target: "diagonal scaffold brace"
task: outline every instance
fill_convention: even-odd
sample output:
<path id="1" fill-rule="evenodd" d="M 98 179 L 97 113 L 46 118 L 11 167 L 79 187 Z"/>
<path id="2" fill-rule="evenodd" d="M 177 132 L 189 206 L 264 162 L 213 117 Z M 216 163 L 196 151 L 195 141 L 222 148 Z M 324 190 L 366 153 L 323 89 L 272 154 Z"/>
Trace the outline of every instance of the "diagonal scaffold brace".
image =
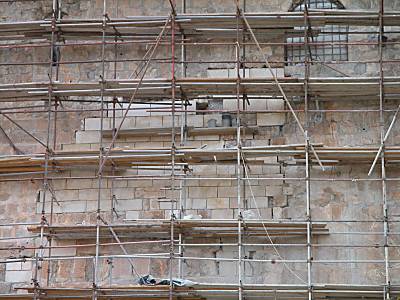
<path id="1" fill-rule="evenodd" d="M 400 105 L 399 105 L 394 115 L 387 131 L 380 146 L 373 162 L 369 170 L 368 175 L 369 176 L 371 176 L 379 157 L 383 150 L 385 143 L 388 138 L 391 131 L 397 119 L 398 114 L 400 110 Z"/>
<path id="2" fill-rule="evenodd" d="M 243 20 L 253 39 L 259 51 L 262 55 L 266 65 L 270 73 L 284 100 L 295 120 L 306 140 L 310 140 L 307 132 L 303 127 L 291 104 L 284 91 L 277 77 L 274 73 L 266 55 L 260 45 L 252 29 L 244 13 L 239 9 L 239 13 Z M 323 171 L 326 171 L 312 143 L 310 143 L 310 147 L 318 163 Z"/>
<path id="3" fill-rule="evenodd" d="M 132 105 L 137 93 L 141 86 L 147 70 L 159 45 L 160 45 L 162 37 L 163 37 L 166 30 L 171 21 L 171 13 L 167 18 L 165 24 L 157 38 L 156 42 L 154 46 L 151 51 L 149 58 L 147 60 L 145 65 L 142 70 L 141 69 L 142 74 L 132 95 L 130 99 L 118 127 L 116 128 L 115 133 L 103 158 L 101 164 L 99 168 L 98 173 L 99 174 L 101 173 L 108 158 L 112 149 L 112 145 L 114 145 L 119 133 Z"/>

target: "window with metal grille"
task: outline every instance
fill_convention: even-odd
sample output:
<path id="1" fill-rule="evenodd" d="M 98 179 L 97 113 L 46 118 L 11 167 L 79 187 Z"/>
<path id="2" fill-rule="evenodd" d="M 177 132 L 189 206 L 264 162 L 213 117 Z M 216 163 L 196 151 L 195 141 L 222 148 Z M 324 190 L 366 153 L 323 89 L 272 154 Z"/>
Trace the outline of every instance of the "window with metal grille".
<path id="1" fill-rule="evenodd" d="M 313 27 L 312 29 L 318 31 L 315 37 L 309 31 L 309 47 L 305 48 L 304 43 L 304 37 L 291 37 L 287 38 L 288 45 L 285 47 L 286 59 L 289 65 L 297 64 L 303 62 L 307 54 L 310 60 L 322 61 L 326 62 L 333 61 L 344 61 L 348 60 L 348 49 L 347 45 L 348 37 L 348 26 L 338 25 L 325 25 L 327 26 L 317 28 Z M 344 7 L 339 1 L 333 0 L 305 0 L 303 1 L 295 1 L 290 10 L 291 11 L 305 11 L 305 4 L 307 4 L 307 10 L 334 9 L 344 9 Z M 304 30 L 304 27 L 297 27 L 298 30 Z"/>

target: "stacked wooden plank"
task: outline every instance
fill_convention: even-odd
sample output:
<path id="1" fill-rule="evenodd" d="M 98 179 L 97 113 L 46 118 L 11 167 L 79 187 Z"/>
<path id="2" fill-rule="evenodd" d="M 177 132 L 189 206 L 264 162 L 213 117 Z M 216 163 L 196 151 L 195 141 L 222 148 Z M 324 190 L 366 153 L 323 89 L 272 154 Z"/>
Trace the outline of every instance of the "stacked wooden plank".
<path id="1" fill-rule="evenodd" d="M 106 166 L 113 164 L 121 168 L 129 168 L 135 166 L 169 166 L 171 161 L 171 149 L 167 148 L 160 148 L 158 149 L 115 149 L 111 151 L 106 162 Z M 326 147 L 316 146 L 315 148 L 320 160 L 325 164 L 330 165 L 372 163 L 378 151 L 378 147 Z M 200 164 L 228 163 L 233 164 L 237 164 L 237 149 L 233 148 L 202 149 L 192 148 L 177 148 L 174 162 L 178 163 L 191 165 Z M 295 163 L 304 164 L 305 155 L 304 146 L 285 145 L 280 146 L 250 147 L 243 147 L 242 152 L 249 164 L 263 164 L 262 157 L 274 157 L 285 156 L 293 157 Z M 56 170 L 71 169 L 86 166 L 98 167 L 99 153 L 95 150 L 89 150 L 85 151 L 58 151 L 49 157 L 49 170 Z M 24 172 L 43 171 L 46 159 L 44 154 L 34 154 L 30 155 L 13 155 L 0 157 L 0 174 Z M 385 147 L 385 159 L 387 164 L 400 163 L 400 146 Z M 316 158 L 311 151 L 310 156 L 312 163 L 317 164 Z"/>
<path id="2" fill-rule="evenodd" d="M 314 299 L 360 299 L 381 300 L 384 288 L 382 285 L 331 285 L 313 284 L 313 295 Z M 256 284 L 244 282 L 241 287 L 244 296 L 248 299 L 259 299 L 261 296 L 264 299 L 271 299 L 288 300 L 299 299 L 304 300 L 308 299 L 308 289 L 306 285 L 302 284 L 288 284 L 284 285 L 264 284 Z M 168 299 L 169 286 L 150 286 L 128 285 L 121 286 L 111 285 L 106 287 L 101 286 L 97 287 L 98 295 L 98 299 L 136 299 L 140 300 L 163 299 Z M 224 299 L 237 299 L 238 287 L 233 284 L 204 283 L 200 283 L 190 287 L 173 287 L 175 299 L 205 299 L 217 297 L 224 297 Z M 89 286 L 75 285 L 71 285 L 71 288 L 59 287 L 38 288 L 40 299 L 81 299 L 92 299 L 93 288 Z M 21 294 L 13 295 L 1 295 L 0 299 L 16 299 L 21 300 L 34 299 L 34 287 L 17 287 Z M 400 296 L 400 286 L 392 284 L 391 287 L 391 294 L 395 296 Z M 22 294 L 21 291 L 26 291 L 26 294 Z"/>
<path id="3" fill-rule="evenodd" d="M 205 15 L 193 14 L 178 14 L 175 18 L 180 30 L 189 40 L 196 40 L 205 38 L 222 37 L 236 37 L 236 14 L 209 14 Z M 247 13 L 246 18 L 256 34 L 265 39 L 274 39 L 279 36 L 301 36 L 305 33 L 301 28 L 304 24 L 304 14 L 300 12 L 266 12 L 264 13 Z M 125 39 L 153 37 L 159 34 L 160 28 L 164 26 L 168 16 L 131 16 L 133 17 L 112 19 L 107 22 L 106 34 L 107 38 L 113 39 L 116 34 Z M 308 19 L 312 27 L 319 27 L 330 24 L 337 25 L 362 26 L 379 26 L 379 16 L 377 12 L 334 10 L 310 10 Z M 56 29 L 65 40 L 79 40 L 100 39 L 102 35 L 102 19 L 61 19 L 56 22 Z M 0 23 L 0 39 L 21 39 L 44 38 L 49 39 L 52 25 L 50 20 L 18 22 L 8 23 Z M 384 12 L 383 18 L 385 26 L 400 26 L 400 11 Z M 242 32 L 244 25 L 242 21 L 239 25 Z"/>
<path id="4" fill-rule="evenodd" d="M 177 237 L 182 233 L 186 238 L 236 238 L 238 234 L 238 230 L 239 222 L 236 220 L 226 220 L 204 219 L 202 220 L 178 220 L 174 221 L 174 233 Z M 242 228 L 242 233 L 249 237 L 259 237 L 264 238 L 268 235 L 271 237 L 303 237 L 307 235 L 307 226 L 306 222 L 277 221 L 249 220 L 245 220 L 239 223 Z M 169 220 L 138 220 L 134 223 L 116 224 L 112 226 L 114 232 L 118 234 L 119 238 L 151 239 L 160 238 L 168 238 L 171 224 Z M 60 225 L 58 226 L 48 226 L 44 227 L 44 231 L 45 235 L 54 237 L 58 239 L 96 239 L 96 225 Z M 312 235 L 318 235 L 328 234 L 329 231 L 325 223 L 317 222 L 312 224 Z M 113 237 L 108 225 L 100 226 L 100 237 L 108 239 Z M 27 228 L 31 233 L 40 233 L 42 227 L 37 226 Z"/>
<path id="5" fill-rule="evenodd" d="M 334 101 L 373 100 L 379 99 L 379 93 L 380 81 L 379 77 L 327 77 L 325 78 L 310 78 L 308 86 L 310 97 L 322 101 Z M 140 84 L 139 80 L 108 80 L 103 91 L 105 96 L 130 98 L 137 88 L 136 99 L 151 101 L 170 99 L 171 95 L 171 81 L 167 79 L 155 79 L 147 78 Z M 184 94 L 187 99 L 213 95 L 236 95 L 236 78 L 178 78 L 176 81 L 178 98 Z M 5 84 L 0 84 L 0 101 L 5 101 L 47 99 L 49 86 L 48 82 L 29 82 L 31 83 Z M 52 95 L 61 97 L 68 96 L 72 97 L 101 96 L 101 84 L 97 82 L 81 82 L 77 83 L 55 82 L 52 86 Z M 282 96 L 273 78 L 260 78 L 242 78 L 240 85 L 240 94 L 278 96 Z M 280 77 L 279 81 L 281 86 L 288 97 L 304 95 L 304 78 Z M 384 77 L 385 99 L 400 99 L 400 77 Z"/>

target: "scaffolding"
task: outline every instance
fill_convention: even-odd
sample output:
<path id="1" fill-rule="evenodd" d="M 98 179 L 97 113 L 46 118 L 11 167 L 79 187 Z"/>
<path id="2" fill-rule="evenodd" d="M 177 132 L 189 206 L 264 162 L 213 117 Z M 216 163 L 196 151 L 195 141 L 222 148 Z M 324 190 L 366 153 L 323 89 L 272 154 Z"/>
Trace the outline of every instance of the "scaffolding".
<path id="1" fill-rule="evenodd" d="M 25 293 L 0 295 L 4 299 L 200 299 L 223 297 L 231 299 L 397 299 L 400 295 L 400 285 L 391 284 L 391 266 L 400 263 L 400 257 L 390 257 L 391 250 L 400 247 L 390 239 L 399 236 L 400 232 L 389 229 L 400 221 L 389 217 L 387 183 L 399 183 L 400 177 L 387 177 L 385 168 L 399 165 L 400 159 L 400 146 L 387 145 L 387 140 L 396 122 L 399 109 L 386 103 L 400 100 L 400 77 L 384 75 L 384 64 L 400 64 L 400 59 L 384 58 L 384 48 L 389 45 L 400 45 L 399 41 L 389 41 L 385 38 L 400 25 L 400 12 L 384 11 L 384 0 L 379 0 L 379 11 L 317 10 L 306 9 L 302 12 L 247 13 L 245 0 L 233 3 L 237 13 L 187 14 L 185 0 L 178 6 L 175 0 L 169 0 L 170 14 L 165 16 L 136 16 L 112 19 L 108 13 L 108 0 L 102 0 L 102 15 L 97 19 L 62 19 L 62 0 L 53 0 L 51 20 L 0 23 L 0 49 L 48 49 L 50 54 L 47 62 L 5 62 L 1 66 L 48 66 L 49 81 L 11 84 L 0 84 L 0 102 L 10 104 L 0 111 L 1 115 L 44 149 L 42 154 L 21 153 L 10 138 L 6 139 L 16 154 L 0 156 L 0 182 L 22 182 L 33 181 L 42 183 L 40 221 L 25 223 L 3 223 L 3 227 L 28 227 L 27 236 L 1 237 L 2 241 L 18 239 L 39 239 L 39 243 L 32 243 L 27 246 L 14 246 L 14 250 L 33 250 L 33 257 L 4 258 L 2 264 L 32 261 L 34 268 L 32 285 L 17 288 Z M 244 217 L 243 186 L 256 180 L 283 181 L 282 177 L 250 175 L 249 168 L 260 163 L 264 157 L 293 157 L 293 165 L 303 168 L 303 176 L 283 178 L 285 182 L 297 182 L 304 185 L 305 219 L 292 220 L 248 219 Z M 374 182 L 380 185 L 382 215 L 374 219 L 329 220 L 312 215 L 312 184 L 318 182 Z M 114 220 L 115 199 L 111 197 L 109 214 L 104 214 L 102 195 L 104 180 L 123 180 L 151 179 L 170 181 L 170 219 L 126 219 L 122 222 Z M 317 113 L 363 113 L 379 115 L 380 141 L 378 146 L 358 147 L 342 147 L 326 146 L 316 142 L 312 132 L 311 115 Z M 224 180 L 236 183 L 237 215 L 235 219 L 212 219 L 188 220 L 183 218 L 182 189 L 191 180 Z M 55 180 L 72 179 L 98 179 L 96 217 L 94 224 L 78 225 L 56 224 L 53 215 L 58 201 L 51 184 Z M 143 275 L 135 271 L 135 259 L 154 258 L 168 262 L 168 286 L 120 285 L 102 283 L 99 277 L 101 260 L 125 259 L 139 278 Z M 57 113 L 97 113 L 100 117 L 99 149 L 83 151 L 60 150 L 57 144 Z M 287 113 L 300 135 L 300 144 L 252 146 L 243 145 L 243 136 L 258 133 L 259 127 L 246 125 L 242 115 L 256 112 Z M 315 283 L 313 277 L 313 266 L 320 264 L 344 264 L 350 266 L 366 263 L 384 268 L 384 282 L 370 285 Z M 188 107 L 192 99 L 208 99 L 209 95 L 229 97 L 236 100 L 236 110 L 212 109 L 207 112 L 234 114 L 236 121 L 234 127 L 195 128 L 187 125 Z M 184 261 L 229 261 L 236 264 L 237 275 L 236 283 L 199 283 L 193 287 L 177 287 L 172 279 L 183 276 Z M 93 260 L 93 275 L 90 286 L 53 287 L 49 285 L 52 261 Z M 371 60 L 328 62 L 313 59 L 308 47 L 328 44 L 378 47 L 379 56 Z M 245 281 L 244 267 L 246 263 L 281 264 L 302 283 L 296 284 L 251 284 Z M 282 47 L 289 44 L 304 47 L 306 55 L 304 62 L 304 77 L 278 77 L 272 68 L 288 64 L 287 60 L 270 60 L 264 47 Z M 134 103 L 164 103 L 164 108 L 145 108 L 145 111 L 170 113 L 171 127 L 124 129 L 123 125 Z M 323 65 L 339 72 L 334 65 L 354 62 L 379 65 L 379 75 L 374 77 L 310 77 L 311 66 Z M 352 35 L 377 34 L 377 41 L 315 42 L 312 38 L 323 25 L 344 25 L 368 29 L 351 31 Z M 59 81 L 59 66 L 89 63 L 100 64 L 100 81 L 70 83 Z M 319 249 L 329 247 L 371 249 L 381 249 L 383 259 L 316 259 L 313 252 Z M 189 78 L 186 72 L 189 64 L 216 63 L 234 66 L 236 78 Z M 170 148 L 129 149 L 116 146 L 117 139 L 122 136 L 136 137 L 170 135 Z M 185 145 L 188 136 L 229 135 L 236 137 L 236 146 L 224 149 L 202 149 Z M 201 47 L 219 46 L 233 49 L 236 60 L 187 60 L 186 51 Z M 47 137 L 41 140 L 13 119 L 12 114 L 44 114 L 47 119 Z M 54 61 L 58 51 L 72 47 L 101 46 L 100 57 L 92 60 Z M 369 169 L 364 178 L 313 176 L 311 171 L 322 172 L 331 167 L 352 164 L 366 165 Z M 235 176 L 187 176 L 192 165 L 230 164 L 235 166 Z M 316 236 L 336 235 L 382 237 L 380 244 L 320 244 Z M 379 104 L 379 109 L 350 108 L 326 109 L 311 106 L 320 98 L 327 101 L 371 101 Z M 185 249 L 211 247 L 235 247 L 237 258 L 186 256 Z M 247 104 L 249 97 L 266 95 L 284 100 L 285 109 L 253 110 Z M 383 230 L 369 231 L 329 231 L 329 223 L 381 224 Z M 117 46 L 140 44 L 149 46 L 143 58 L 120 59 L 117 54 Z M 278 259 L 246 258 L 243 250 L 248 246 L 274 249 Z M 95 255 L 53 257 L 52 249 L 95 248 Z M 126 246 L 161 245 L 168 247 L 168 251 L 161 253 L 128 253 Z M 170 76 L 166 78 L 150 78 L 146 73 L 153 62 L 170 67 Z M 270 74 L 267 78 L 247 78 L 245 65 L 258 64 L 265 66 Z M 136 62 L 138 66 L 126 80 L 117 77 L 117 63 Z M 161 170 L 159 175 L 118 175 L 118 171 L 134 167 Z M 305 250 L 306 256 L 298 259 L 289 259 L 281 256 L 278 249 L 295 247 Z M 63 170 L 96 169 L 97 176 L 59 175 Z M 283 35 L 290 37 L 303 37 L 305 42 L 276 42 L 276 38 Z M 79 240 L 80 244 L 54 245 L 54 239 Z M 66 108 L 61 103 L 100 105 L 98 107 Z M 249 47 L 258 51 L 261 60 L 245 57 Z M 304 278 L 290 268 L 294 263 L 305 268 Z M 102 253 L 102 249 L 117 246 L 123 254 Z M 155 55 L 161 46 L 168 49 L 169 56 L 160 58 Z M 114 59 L 107 58 L 106 47 L 115 46 Z M 104 124 L 105 117 L 112 117 L 112 129 L 108 129 Z M 302 243 L 291 242 L 291 238 L 302 238 Z M 285 242 L 274 241 L 278 237 L 285 237 Z M 106 64 L 113 65 L 113 70 L 106 70 Z M 301 100 L 294 105 L 293 97 Z M 196 109 L 190 112 L 205 113 Z"/>

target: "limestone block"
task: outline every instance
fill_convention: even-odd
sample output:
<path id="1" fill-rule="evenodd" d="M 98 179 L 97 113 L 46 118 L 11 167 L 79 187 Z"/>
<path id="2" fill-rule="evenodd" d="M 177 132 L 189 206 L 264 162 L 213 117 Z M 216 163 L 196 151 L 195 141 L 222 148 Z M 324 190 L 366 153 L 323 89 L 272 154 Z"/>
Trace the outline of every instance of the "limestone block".
<path id="1" fill-rule="evenodd" d="M 158 203 L 159 209 L 167 210 L 171 209 L 171 201 L 173 200 L 161 199 L 163 200 L 158 200 Z M 176 205 L 175 203 L 173 207 L 177 206 Z"/>
<path id="2" fill-rule="evenodd" d="M 267 108 L 267 102 L 270 100 L 268 99 L 259 98 L 255 99 L 250 99 L 249 101 L 250 105 L 248 105 L 248 109 L 251 110 L 266 110 Z"/>
<path id="3" fill-rule="evenodd" d="M 76 131 L 75 136 L 76 143 L 95 143 L 99 142 L 100 138 L 100 132 L 98 131 Z"/>
<path id="4" fill-rule="evenodd" d="M 271 198 L 271 203 L 273 207 L 286 207 L 288 204 L 287 196 L 286 195 L 280 194 L 281 195 L 276 195 L 272 197 Z"/>
<path id="5" fill-rule="evenodd" d="M 222 261 L 220 262 L 219 263 L 219 267 L 220 275 L 223 276 L 225 277 L 223 278 L 235 278 L 236 275 L 237 277 L 237 264 L 236 262 L 226 261 Z"/>
<path id="6" fill-rule="evenodd" d="M 189 197 L 192 198 L 206 198 L 217 197 L 217 187 L 189 187 Z"/>
<path id="7" fill-rule="evenodd" d="M 187 125 L 189 126 L 198 127 L 204 127 L 204 120 L 203 115 L 188 115 L 187 121 Z"/>
<path id="8" fill-rule="evenodd" d="M 78 200 L 78 189 L 74 189 L 76 190 L 57 190 L 54 192 L 56 197 L 57 201 L 63 201 Z"/>
<path id="9" fill-rule="evenodd" d="M 206 175 L 210 176 L 218 174 L 217 173 L 217 166 L 213 165 L 192 165 L 193 175 Z"/>
<path id="10" fill-rule="evenodd" d="M 87 131 L 100 130 L 101 126 L 101 118 L 86 118 L 84 121 L 84 130 Z M 110 129 L 110 118 L 103 118 L 103 129 Z"/>
<path id="11" fill-rule="evenodd" d="M 114 180 L 109 182 L 107 186 L 111 188 L 112 185 L 115 188 L 123 188 L 128 187 L 128 180 L 123 180 L 117 179 L 119 180 Z"/>
<path id="12" fill-rule="evenodd" d="M 117 199 L 132 199 L 134 198 L 135 190 L 134 188 L 116 188 L 112 190 L 114 194 Z"/>
<path id="13" fill-rule="evenodd" d="M 229 208 L 229 198 L 208 198 L 207 201 L 207 208 L 210 209 L 216 209 Z"/>
<path id="14" fill-rule="evenodd" d="M 265 195 L 268 196 L 275 196 L 282 195 L 282 186 L 276 185 L 278 186 L 271 186 L 267 185 L 269 186 L 265 186 L 265 191 L 266 191 Z"/>
<path id="15" fill-rule="evenodd" d="M 66 182 L 66 186 L 65 188 L 69 190 L 70 189 L 74 190 L 75 189 L 80 189 L 90 187 L 94 186 L 93 185 L 93 183 L 98 183 L 98 180 L 86 179 L 67 179 Z"/>
<path id="16" fill-rule="evenodd" d="M 280 126 L 284 125 L 285 121 L 285 113 L 257 113 L 257 125 L 260 126 Z"/>
<path id="17" fill-rule="evenodd" d="M 234 211 L 231 209 L 215 209 L 211 210 L 211 218 L 214 219 L 232 219 L 234 216 Z"/>
<path id="18" fill-rule="evenodd" d="M 190 209 L 206 209 L 207 207 L 207 200 L 205 199 L 187 199 L 187 208 Z"/>
<path id="19" fill-rule="evenodd" d="M 32 263 L 31 261 L 27 261 L 25 262 L 21 262 L 21 270 L 27 271 L 31 271 L 32 269 Z"/>
<path id="20" fill-rule="evenodd" d="M 272 76 L 269 69 L 267 68 L 251 68 L 250 71 L 250 77 L 253 78 L 260 78 L 258 77 L 267 78 L 272 78 Z M 282 68 L 272 68 L 273 72 L 276 77 L 284 77 L 284 69 Z"/>
<path id="21" fill-rule="evenodd" d="M 256 214 L 258 217 L 261 217 L 261 219 L 272 219 L 272 209 L 270 208 L 260 208 Z M 258 213 L 259 211 L 259 215 Z"/>
<path id="22" fill-rule="evenodd" d="M 137 117 L 135 118 L 136 122 L 135 128 L 150 128 L 151 126 L 151 118 L 147 116 L 143 116 L 145 117 Z"/>
<path id="23" fill-rule="evenodd" d="M 267 109 L 270 110 L 283 110 L 284 108 L 284 100 L 280 99 L 268 99 L 267 102 Z"/>
<path id="24" fill-rule="evenodd" d="M 218 187 L 218 196 L 219 198 L 223 198 L 236 197 L 237 195 L 237 189 L 234 187 Z"/>
<path id="25" fill-rule="evenodd" d="M 195 135 L 194 140 L 199 141 L 207 142 L 208 141 L 218 141 L 220 140 L 220 136 L 218 135 L 207 135 L 206 137 L 204 136 L 196 136 Z"/>
<path id="26" fill-rule="evenodd" d="M 249 207 L 252 208 L 260 208 L 258 209 L 265 208 L 269 208 L 269 201 L 268 197 L 256 197 L 253 199 L 252 197 L 248 199 Z"/>
<path id="27" fill-rule="evenodd" d="M 246 192 L 247 192 L 255 197 L 264 197 L 266 195 L 266 191 L 264 186 L 259 185 L 253 186 L 252 185 L 250 189 L 250 186 L 246 185 Z"/>
<path id="28" fill-rule="evenodd" d="M 262 169 L 263 174 L 268 175 L 280 174 L 281 170 L 279 165 L 264 165 L 263 164 Z"/>
<path id="29" fill-rule="evenodd" d="M 142 200 L 138 199 L 134 199 L 130 200 L 120 200 L 116 201 L 115 206 L 116 210 L 120 211 L 133 210 L 140 210 L 143 208 L 142 204 Z"/>
<path id="30" fill-rule="evenodd" d="M 134 179 L 132 180 L 128 180 L 128 187 L 149 187 L 153 185 L 153 182 L 150 178 L 149 180 L 143 179 Z"/>
<path id="31" fill-rule="evenodd" d="M 294 191 L 292 186 L 286 186 L 284 187 L 283 188 L 283 194 L 286 195 L 293 195 Z"/>
<path id="32" fill-rule="evenodd" d="M 203 180 L 198 180 L 196 185 L 201 186 L 207 187 L 208 186 L 231 186 L 231 181 L 229 180 L 212 180 L 207 179 Z"/>
<path id="33" fill-rule="evenodd" d="M 167 127 L 172 127 L 172 117 L 170 113 L 169 115 L 163 116 L 162 117 L 162 125 L 164 128 Z M 180 116 L 175 116 L 175 126 L 180 126 L 181 122 L 180 121 Z"/>
<path id="34" fill-rule="evenodd" d="M 217 169 L 217 174 L 225 176 L 232 176 L 236 175 L 236 165 L 229 165 L 225 164 L 227 165 L 219 165 L 215 168 Z"/>
<path id="35" fill-rule="evenodd" d="M 69 248 L 60 248 L 54 247 L 56 248 L 52 248 L 52 255 L 57 256 L 75 256 L 76 254 L 76 248 L 71 247 Z M 69 242 L 68 244 L 70 244 Z M 57 245 L 59 245 L 58 243 Z"/>
<path id="36" fill-rule="evenodd" d="M 150 119 L 150 127 L 153 128 L 159 128 L 163 127 L 163 120 L 162 116 L 151 116 Z"/>
<path id="37" fill-rule="evenodd" d="M 54 190 L 59 190 L 64 189 L 66 188 L 66 184 L 67 180 L 65 179 L 52 179 L 51 181 L 51 185 Z"/>
<path id="38" fill-rule="evenodd" d="M 238 208 L 238 201 L 237 197 L 232 197 L 234 198 L 229 198 L 230 206 L 230 208 L 234 209 Z"/>
<path id="39" fill-rule="evenodd" d="M 272 207 L 273 214 L 273 218 L 276 219 L 281 219 L 285 218 L 284 214 L 283 213 L 283 209 L 280 207 L 274 207 L 273 209 Z"/>
<path id="40" fill-rule="evenodd" d="M 139 211 L 126 211 L 126 219 L 130 219 L 134 220 L 135 219 L 139 219 Z"/>
<path id="41" fill-rule="evenodd" d="M 86 201 L 70 201 L 66 202 L 62 202 L 61 201 L 60 206 L 56 205 L 54 205 L 54 212 L 57 213 L 72 213 L 85 212 L 86 210 Z"/>
<path id="42" fill-rule="evenodd" d="M 9 262 L 5 264 L 6 266 L 6 271 L 18 271 L 22 270 L 22 262 Z"/>
<path id="43" fill-rule="evenodd" d="M 148 187 L 150 188 L 136 188 L 134 194 L 135 198 L 144 199 L 162 198 L 165 197 L 165 191 L 158 188 L 154 188 Z"/>
<path id="44" fill-rule="evenodd" d="M 92 188 L 94 189 L 85 189 L 79 190 L 78 195 L 79 200 L 97 200 L 98 198 L 98 189 Z M 111 196 L 110 191 L 109 189 L 103 189 L 101 190 L 100 199 L 104 200 L 109 199 L 110 199 Z"/>
<path id="45" fill-rule="evenodd" d="M 5 282 L 30 282 L 32 277 L 32 272 L 30 271 L 25 270 L 17 271 L 12 270 L 14 271 L 9 270 L 11 271 L 6 271 L 5 278 Z"/>
<path id="46" fill-rule="evenodd" d="M 2 279 L 2 281 L 0 283 L 0 293 L 4 294 L 8 294 L 11 293 L 11 289 L 12 285 L 13 284 L 4 282 L 4 279 Z M 4 276 L 5 278 L 5 273 Z"/>
<path id="47" fill-rule="evenodd" d="M 229 77 L 229 73 L 228 69 L 208 69 L 207 72 L 207 77 L 212 78 L 227 78 Z"/>
<path id="48" fill-rule="evenodd" d="M 236 111 L 237 109 L 237 100 L 235 99 L 224 99 L 223 102 L 223 110 Z"/>
<path id="49" fill-rule="evenodd" d="M 75 144 L 62 144 L 61 147 L 62 150 L 71 151 L 81 151 L 90 150 L 91 148 L 91 144 L 89 143 L 81 143 L 77 144 L 73 143 Z"/>

